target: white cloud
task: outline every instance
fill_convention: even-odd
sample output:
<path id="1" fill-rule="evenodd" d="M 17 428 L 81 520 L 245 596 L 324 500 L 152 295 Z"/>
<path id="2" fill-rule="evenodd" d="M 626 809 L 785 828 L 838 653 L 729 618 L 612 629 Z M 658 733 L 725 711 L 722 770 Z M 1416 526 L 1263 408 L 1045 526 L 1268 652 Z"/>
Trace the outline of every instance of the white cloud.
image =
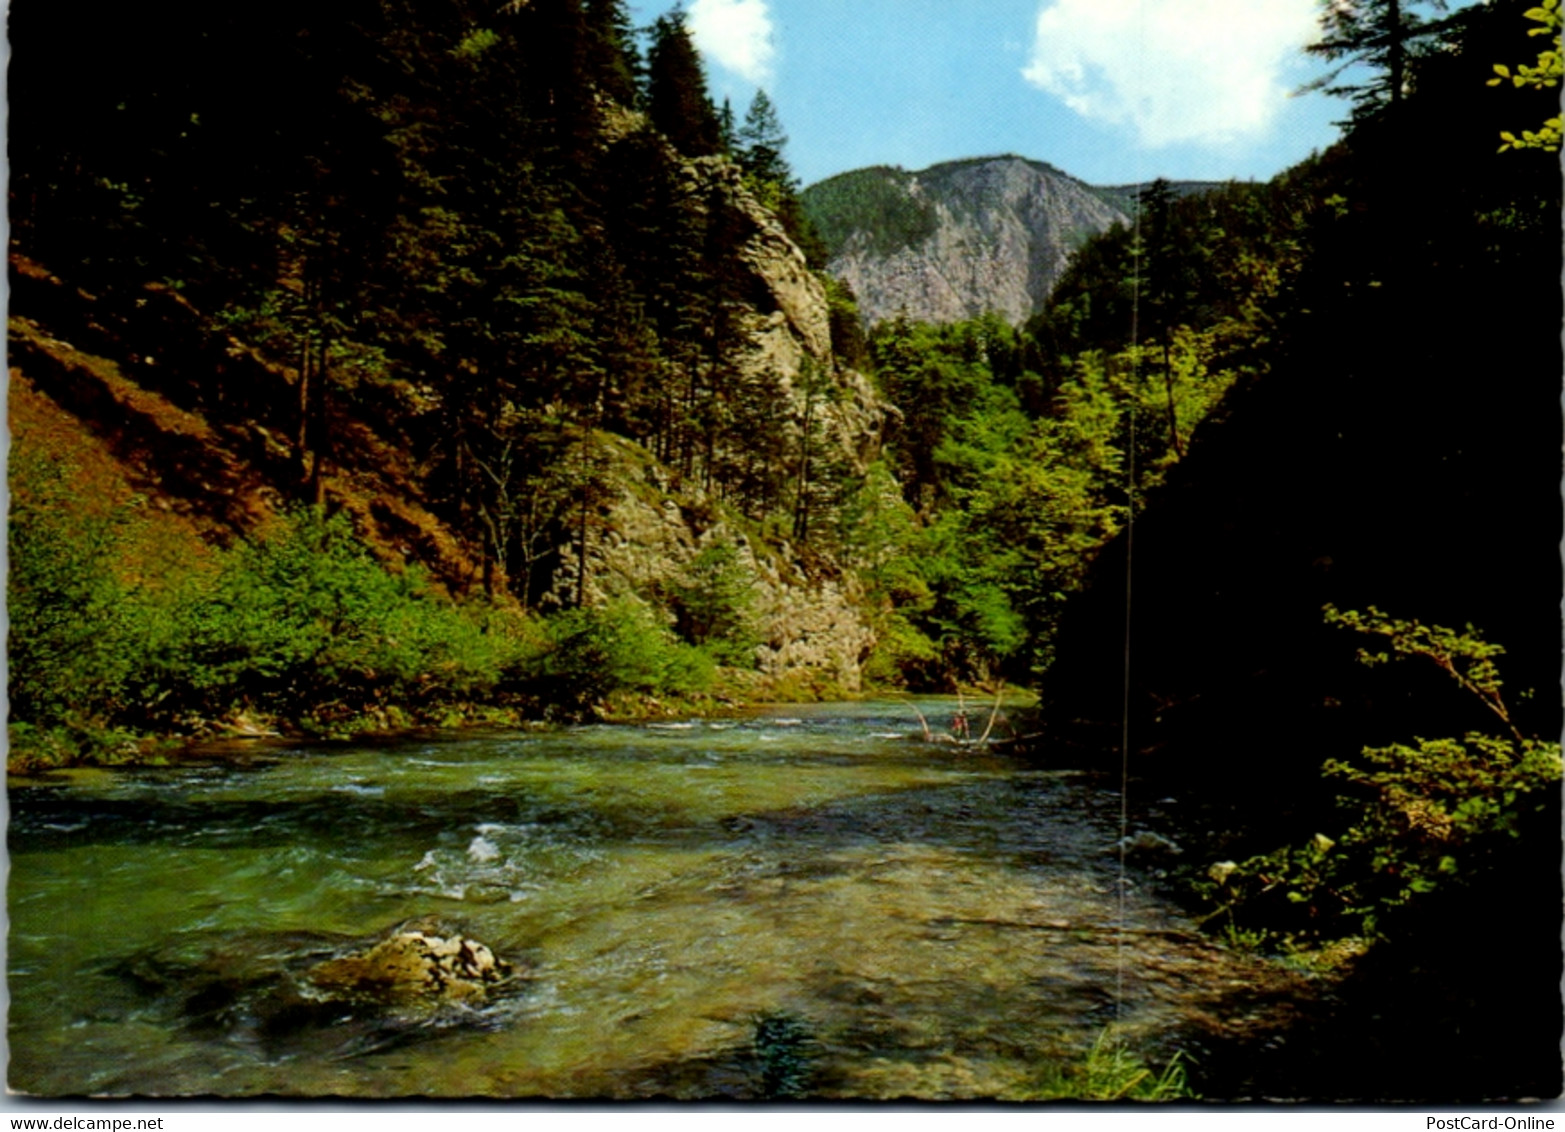
<path id="1" fill-rule="evenodd" d="M 772 20 L 765 0 L 695 0 L 688 9 L 690 30 L 697 46 L 703 55 L 754 84 L 762 85 L 769 81 L 775 52 Z"/>
<path id="2" fill-rule="evenodd" d="M 1315 0 L 1047 0 L 1037 18 L 1036 39 L 1023 77 L 1091 120 L 1132 126 L 1145 146 L 1157 147 L 1180 142 L 1219 144 L 1259 138 L 1267 132 L 1293 84 L 1283 78 L 1283 72 L 1317 33 Z"/>

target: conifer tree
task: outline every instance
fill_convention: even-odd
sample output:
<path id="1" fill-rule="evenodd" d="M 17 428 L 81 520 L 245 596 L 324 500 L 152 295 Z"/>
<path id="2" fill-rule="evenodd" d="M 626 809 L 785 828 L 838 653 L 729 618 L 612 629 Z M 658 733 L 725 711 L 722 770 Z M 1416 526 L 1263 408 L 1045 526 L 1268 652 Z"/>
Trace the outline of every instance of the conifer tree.
<path id="1" fill-rule="evenodd" d="M 721 108 L 718 112 L 719 138 L 723 150 L 731 154 L 737 154 L 737 130 L 736 119 L 731 100 L 725 95 Z"/>
<path id="2" fill-rule="evenodd" d="M 757 92 L 735 137 L 734 156 L 746 173 L 749 185 L 764 205 L 776 213 L 788 234 L 805 254 L 812 268 L 823 269 L 827 258 L 825 245 L 805 211 L 798 195 L 798 184 L 784 154 L 788 139 L 782 127 L 775 105 L 765 90 Z"/>
<path id="3" fill-rule="evenodd" d="M 530 98 L 525 109 L 541 128 L 543 139 L 556 156 L 559 169 L 567 176 L 589 161 L 598 129 L 598 110 L 593 87 L 598 76 L 593 64 L 601 63 L 581 0 L 532 0 L 516 14 L 515 37 L 525 48 L 519 59 L 519 73 Z"/>
<path id="4" fill-rule="evenodd" d="M 1152 338 L 1160 347 L 1166 398 L 1170 448 L 1178 456 L 1183 456 L 1174 397 L 1172 364 L 1170 355 L 1174 330 L 1185 318 L 1193 296 L 1199 285 L 1199 250 L 1180 213 L 1171 185 L 1160 177 L 1139 196 L 1138 207 L 1141 211 L 1143 236 L 1141 254 L 1142 297 Z"/>
<path id="5" fill-rule="evenodd" d="M 648 62 L 648 109 L 653 125 L 684 155 L 694 157 L 713 155 L 721 151 L 719 119 L 709 97 L 701 60 L 689 32 L 685 13 L 680 8 L 655 20 Z"/>
<path id="6" fill-rule="evenodd" d="M 633 27 L 624 0 L 584 0 L 584 11 L 587 35 L 585 51 L 587 76 L 597 90 L 622 106 L 633 108 L 638 104 L 642 61 L 635 43 Z"/>
<path id="7" fill-rule="evenodd" d="M 1305 90 L 1323 90 L 1329 94 L 1347 96 L 1352 101 L 1354 119 L 1370 117 L 1386 107 L 1398 107 L 1407 93 L 1410 60 L 1430 39 L 1446 30 L 1450 21 L 1428 17 L 1420 11 L 1445 12 L 1446 0 L 1331 0 L 1319 18 L 1323 37 L 1305 50 L 1335 65 L 1330 72 L 1306 85 Z M 1343 81 L 1353 68 L 1369 67 L 1370 76 Z"/>
<path id="8" fill-rule="evenodd" d="M 737 135 L 739 147 L 736 155 L 742 167 L 758 180 L 791 191 L 794 187 L 793 175 L 783 156 L 788 139 L 783 130 L 774 104 L 764 89 L 759 89 L 755 95 Z"/>

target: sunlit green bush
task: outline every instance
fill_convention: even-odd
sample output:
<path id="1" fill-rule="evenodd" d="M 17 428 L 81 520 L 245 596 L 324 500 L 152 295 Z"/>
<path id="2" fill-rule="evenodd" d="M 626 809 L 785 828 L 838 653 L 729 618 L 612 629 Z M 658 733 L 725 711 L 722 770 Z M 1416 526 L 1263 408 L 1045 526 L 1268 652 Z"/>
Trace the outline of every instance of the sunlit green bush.
<path id="1" fill-rule="evenodd" d="M 418 569 L 391 570 L 368 553 L 345 516 L 325 517 L 308 508 L 289 514 L 265 537 L 246 539 L 217 557 L 216 571 L 175 574 L 154 587 L 135 581 L 125 563 L 134 511 L 124 507 L 88 514 L 64 496 L 65 470 L 34 456 L 13 464 L 14 501 L 10 534 L 10 673 L 12 762 L 16 767 L 116 761 L 136 753 L 138 734 L 196 732 L 243 711 L 290 721 L 333 721 L 396 709 L 398 719 L 442 706 L 502 698 L 534 677 L 551 642 L 532 623 L 510 613 L 458 605 L 436 590 Z"/>
<path id="2" fill-rule="evenodd" d="M 1160 1071 L 1148 1066 L 1124 1041 L 1106 1029 L 1079 1063 L 1047 1069 L 1029 1092 L 1028 1100 L 1140 1101 L 1161 1102 L 1198 1099 L 1190 1085 L 1183 1055 L 1176 1054 Z"/>
<path id="3" fill-rule="evenodd" d="M 289 714 L 305 707 L 337 706 L 356 711 L 384 703 L 411 704 L 482 696 L 497 686 L 508 668 L 525 659 L 527 643 L 501 633 L 486 631 L 483 615 L 463 609 L 434 591 L 416 568 L 393 572 L 374 559 L 356 538 L 345 515 L 325 518 L 308 509 L 290 514 L 277 534 L 238 545 L 212 589 L 193 601 L 186 612 L 189 636 L 167 660 L 166 680 L 190 696 L 190 708 L 207 714 L 246 705 Z"/>
<path id="4" fill-rule="evenodd" d="M 761 642 L 755 611 L 755 574 L 742 560 L 735 544 L 728 540 L 719 540 L 702 550 L 686 569 L 684 579 L 675 586 L 672 602 L 680 631 L 691 642 L 703 648 L 718 664 L 751 669 L 756 666 L 756 648 Z"/>
<path id="5" fill-rule="evenodd" d="M 1462 739 L 1442 738 L 1364 748 L 1358 761 L 1329 760 L 1322 772 L 1344 784 L 1337 825 L 1300 846 L 1286 846 L 1241 862 L 1221 862 L 1211 867 L 1206 892 L 1218 904 L 1213 918 L 1232 932 L 1254 939 L 1256 931 L 1305 943 L 1354 935 L 1372 938 L 1393 934 L 1398 917 L 1421 898 L 1440 889 L 1479 885 L 1492 876 L 1523 831 L 1524 820 L 1548 807 L 1561 779 L 1560 745 L 1524 736 L 1513 724 L 1494 660 L 1504 650 L 1478 637 L 1469 626 L 1465 632 L 1388 618 L 1373 606 L 1364 614 L 1325 607 L 1328 622 L 1384 639 L 1390 651 L 1359 650 L 1359 662 L 1373 666 L 1401 657 L 1419 657 L 1432 662 L 1491 712 L 1505 734 L 1467 733 Z"/>
<path id="6" fill-rule="evenodd" d="M 8 644 L 10 719 L 26 726 L 19 736 L 61 756 L 88 743 L 89 735 L 121 721 L 135 704 L 148 674 L 151 653 L 175 631 L 167 604 L 122 578 L 125 516 L 122 510 L 85 510 L 67 487 L 69 468 L 42 455 L 18 453 L 11 465 L 12 500 L 9 530 Z"/>
<path id="7" fill-rule="evenodd" d="M 600 608 L 581 608 L 558 613 L 546 621 L 547 650 L 537 663 L 536 685 L 542 702 L 575 715 L 619 692 L 654 694 L 698 692 L 710 684 L 715 666 L 712 657 L 697 647 L 681 643 L 645 604 L 627 597 Z"/>

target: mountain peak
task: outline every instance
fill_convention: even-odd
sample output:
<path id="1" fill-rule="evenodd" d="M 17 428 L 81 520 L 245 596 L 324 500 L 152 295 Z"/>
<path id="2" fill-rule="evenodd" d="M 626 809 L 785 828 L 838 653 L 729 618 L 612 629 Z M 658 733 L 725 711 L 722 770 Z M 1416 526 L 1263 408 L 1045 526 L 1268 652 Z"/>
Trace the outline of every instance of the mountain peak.
<path id="1" fill-rule="evenodd" d="M 801 199 L 831 251 L 827 270 L 852 286 L 867 324 L 901 314 L 914 319 L 947 323 L 995 311 L 1017 324 L 1040 308 L 1073 251 L 1092 235 L 1129 220 L 1117 201 L 1050 165 L 1011 153 L 945 162 L 913 173 L 897 167 L 880 166 L 844 173 L 805 189 Z"/>

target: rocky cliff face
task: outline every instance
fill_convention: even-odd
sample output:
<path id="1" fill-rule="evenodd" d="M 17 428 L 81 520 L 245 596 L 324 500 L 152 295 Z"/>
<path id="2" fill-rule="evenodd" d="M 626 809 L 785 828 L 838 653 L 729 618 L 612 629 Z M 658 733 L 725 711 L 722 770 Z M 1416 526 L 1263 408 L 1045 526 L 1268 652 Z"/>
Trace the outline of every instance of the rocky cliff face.
<path id="1" fill-rule="evenodd" d="M 854 288 L 866 324 L 901 314 L 917 320 L 952 322 L 995 310 L 1015 324 L 1037 311 L 1064 269 L 1071 251 L 1089 237 L 1129 218 L 1097 191 L 1046 164 L 1009 156 L 942 164 L 917 173 L 881 167 L 847 173 L 808 188 L 803 202 L 834 252 L 827 269 Z"/>
<path id="2" fill-rule="evenodd" d="M 859 471 L 878 454 L 888 409 L 863 374 L 838 365 L 833 357 L 828 307 L 824 287 L 773 213 L 761 206 L 744 186 L 738 166 L 723 158 L 701 158 L 687 163 L 688 188 L 694 197 L 730 211 L 741 235 L 736 258 L 748 274 L 742 289 L 749 297 L 749 307 L 739 316 L 740 340 L 732 351 L 731 362 L 746 378 L 772 380 L 802 415 L 804 394 L 801 380 L 807 368 L 827 379 L 831 391 L 814 410 L 826 415 L 827 428 Z"/>
<path id="3" fill-rule="evenodd" d="M 757 670 L 768 679 L 796 675 L 851 691 L 860 688 L 860 664 L 875 641 L 858 608 L 858 583 L 851 574 L 836 572 L 815 559 L 808 570 L 790 545 L 765 545 L 745 535 L 717 499 L 657 461 L 645 448 L 621 437 L 601 433 L 595 442 L 609 492 L 583 535 L 576 531 L 558 553 L 560 565 L 548 604 L 570 605 L 578 588 L 586 605 L 630 597 L 658 607 L 700 552 L 718 541 L 734 544 L 741 569 L 751 578 L 755 623 L 761 639 L 755 655 Z M 740 333 L 727 360 L 747 380 L 771 383 L 791 404 L 793 421 L 781 427 L 798 429 L 805 416 L 806 374 L 817 375 L 812 412 L 848 466 L 860 472 L 877 457 L 889 409 L 863 374 L 839 365 L 833 355 L 824 286 L 779 223 L 744 187 L 738 168 L 724 158 L 703 158 L 685 163 L 685 190 L 706 209 L 724 209 L 738 240 L 736 258 L 746 275 L 738 288 L 748 299 L 738 318 Z"/>
<path id="4" fill-rule="evenodd" d="M 675 475 L 634 442 L 604 434 L 600 454 L 608 464 L 613 493 L 587 530 L 585 554 L 578 543 L 562 550 L 563 567 L 556 581 L 555 598 L 562 605 L 574 600 L 578 564 L 583 562 L 582 597 L 587 605 L 601 605 L 624 597 L 657 606 L 661 597 L 680 585 L 694 559 L 715 543 L 731 543 L 737 551 L 737 566 L 749 579 L 754 625 L 760 638 L 754 661 L 762 676 L 773 679 L 793 675 L 856 692 L 861 686 L 860 666 L 876 640 L 859 610 L 857 581 L 852 574 L 805 570 L 789 545 L 766 545 L 744 533 L 701 489 L 680 483 Z"/>

